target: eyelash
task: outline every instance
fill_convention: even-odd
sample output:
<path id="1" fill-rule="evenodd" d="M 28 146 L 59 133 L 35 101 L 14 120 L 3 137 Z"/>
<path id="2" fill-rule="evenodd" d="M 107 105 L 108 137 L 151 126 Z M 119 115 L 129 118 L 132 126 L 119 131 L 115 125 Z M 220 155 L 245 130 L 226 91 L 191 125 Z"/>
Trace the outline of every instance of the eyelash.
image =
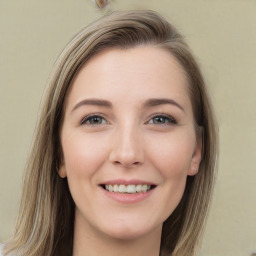
<path id="1" fill-rule="evenodd" d="M 99 114 L 93 114 L 89 115 L 82 119 L 81 124 L 81 125 L 85 125 L 94 126 L 101 125 L 99 124 L 92 124 L 88 123 L 88 124 L 85 122 L 92 120 L 94 118 L 100 118 L 105 120 L 106 122 L 107 124 L 107 122 L 103 116 Z"/>
<path id="2" fill-rule="evenodd" d="M 148 124 L 163 125 L 173 125 L 177 124 L 177 121 L 171 116 L 164 114 L 155 114 L 155 115 L 151 117 L 149 121 L 145 122 Z M 102 115 L 98 114 L 91 114 L 93 115 L 89 115 L 82 119 L 81 124 L 82 125 L 97 126 L 102 124 L 103 123 L 97 124 L 85 123 L 87 122 L 94 119 L 95 118 L 100 118 L 101 120 L 105 120 L 106 124 L 108 123 L 104 117 Z M 154 118 L 164 119 L 164 123 L 157 124 L 155 123 L 150 123 L 151 120 L 156 119 Z"/>
<path id="3" fill-rule="evenodd" d="M 166 122 L 158 124 L 155 125 L 173 125 L 177 124 L 177 122 L 172 116 L 164 114 L 157 114 L 153 116 L 152 116 L 148 122 L 148 123 L 155 118 L 161 118 L 168 122 Z M 155 123 L 150 123 L 153 124 Z"/>

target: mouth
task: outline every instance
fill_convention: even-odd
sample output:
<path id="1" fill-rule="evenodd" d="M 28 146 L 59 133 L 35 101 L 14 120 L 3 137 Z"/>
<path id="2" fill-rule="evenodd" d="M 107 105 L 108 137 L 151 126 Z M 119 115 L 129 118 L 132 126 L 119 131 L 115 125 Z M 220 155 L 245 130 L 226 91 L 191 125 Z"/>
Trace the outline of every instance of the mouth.
<path id="1" fill-rule="evenodd" d="M 157 185 L 141 184 L 131 184 L 127 185 L 123 184 L 101 184 L 100 186 L 105 190 L 109 192 L 115 193 L 128 194 L 145 193 L 149 191 L 154 189 L 156 186 Z"/>

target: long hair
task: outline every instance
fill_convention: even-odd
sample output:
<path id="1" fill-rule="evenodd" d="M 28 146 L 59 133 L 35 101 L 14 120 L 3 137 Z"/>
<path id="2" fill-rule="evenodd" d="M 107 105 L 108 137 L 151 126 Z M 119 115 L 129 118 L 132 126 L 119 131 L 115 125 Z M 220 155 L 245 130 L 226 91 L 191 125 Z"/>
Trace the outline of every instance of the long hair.
<path id="1" fill-rule="evenodd" d="M 217 130 L 214 115 L 201 72 L 189 48 L 183 38 L 173 26 L 157 13 L 152 11 L 130 11 L 126 12 L 115 12 L 100 19 L 82 30 L 65 48 L 54 65 L 42 103 L 41 115 L 38 122 L 30 155 L 27 162 L 19 213 L 14 236 L 6 245 L 4 251 L 5 255 L 36 256 L 40 255 L 47 256 L 72 255 L 74 224 L 74 212 L 75 206 L 68 188 L 67 180 L 59 177 L 58 170 L 62 152 L 60 141 L 60 130 L 63 118 L 63 105 L 68 90 L 74 78 L 83 65 L 94 55 L 108 48 L 115 48 L 126 49 L 142 45 L 150 45 L 166 49 L 177 59 L 182 66 L 187 76 L 189 93 L 194 115 L 196 127 L 202 127 L 203 133 L 203 148 L 201 164 L 197 175 L 188 177 L 183 197 L 175 210 L 163 224 L 161 243 L 161 255 L 170 255 L 174 256 L 195 255 L 201 240 L 202 231 L 204 226 L 212 194 L 216 171 L 217 153 Z"/>

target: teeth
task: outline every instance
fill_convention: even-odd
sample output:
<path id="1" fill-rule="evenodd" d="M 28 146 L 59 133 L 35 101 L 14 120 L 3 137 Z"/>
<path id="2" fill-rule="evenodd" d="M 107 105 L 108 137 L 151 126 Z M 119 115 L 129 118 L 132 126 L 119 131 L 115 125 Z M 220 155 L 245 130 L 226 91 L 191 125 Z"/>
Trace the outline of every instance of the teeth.
<path id="1" fill-rule="evenodd" d="M 142 185 L 142 189 L 141 187 L 142 192 L 146 192 L 148 189 L 147 185 Z"/>
<path id="2" fill-rule="evenodd" d="M 134 185 L 128 185 L 127 188 L 127 193 L 136 193 L 136 186 Z"/>
<path id="3" fill-rule="evenodd" d="M 115 184 L 113 185 L 105 185 L 105 189 L 111 192 L 120 193 L 133 193 L 146 192 L 150 190 L 151 188 L 151 186 L 146 184 L 132 185 L 127 185 L 127 186 L 122 184 L 120 185 Z"/>
<path id="4" fill-rule="evenodd" d="M 113 191 L 116 192 L 118 192 L 118 185 L 114 185 L 113 187 Z"/>
<path id="5" fill-rule="evenodd" d="M 119 193 L 123 193 L 127 192 L 127 189 L 125 185 L 119 185 L 118 191 Z"/>
<path id="6" fill-rule="evenodd" d="M 143 185 L 137 185 L 136 188 L 136 192 L 141 192 L 142 186 Z"/>

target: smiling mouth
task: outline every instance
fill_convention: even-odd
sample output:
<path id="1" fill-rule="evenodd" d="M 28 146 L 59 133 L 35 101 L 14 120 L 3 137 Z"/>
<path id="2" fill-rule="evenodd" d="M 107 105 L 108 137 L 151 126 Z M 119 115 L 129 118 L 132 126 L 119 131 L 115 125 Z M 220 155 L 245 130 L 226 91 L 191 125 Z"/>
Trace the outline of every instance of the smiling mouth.
<path id="1" fill-rule="evenodd" d="M 145 193 L 155 188 L 157 186 L 155 185 L 140 184 L 136 185 L 132 184 L 128 185 L 120 184 L 102 184 L 101 187 L 106 190 L 110 192 L 117 193 L 135 194 L 136 193 Z"/>

